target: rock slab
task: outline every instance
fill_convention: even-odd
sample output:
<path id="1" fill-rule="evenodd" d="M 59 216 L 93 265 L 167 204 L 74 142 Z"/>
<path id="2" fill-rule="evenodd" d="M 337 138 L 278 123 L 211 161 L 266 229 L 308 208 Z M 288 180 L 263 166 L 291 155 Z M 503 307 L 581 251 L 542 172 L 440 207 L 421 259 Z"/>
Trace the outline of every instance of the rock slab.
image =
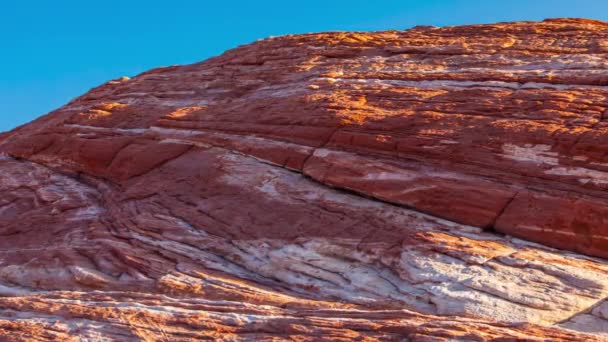
<path id="1" fill-rule="evenodd" d="M 201 63 L 155 69 L 134 77 L 112 80 L 31 123 L 0 136 L 0 333 L 6 340 L 345 340 L 600 341 L 608 338 L 608 132 L 608 23 L 579 19 L 556 19 L 543 21 L 362 33 L 322 33 L 271 38 L 240 47 Z"/>

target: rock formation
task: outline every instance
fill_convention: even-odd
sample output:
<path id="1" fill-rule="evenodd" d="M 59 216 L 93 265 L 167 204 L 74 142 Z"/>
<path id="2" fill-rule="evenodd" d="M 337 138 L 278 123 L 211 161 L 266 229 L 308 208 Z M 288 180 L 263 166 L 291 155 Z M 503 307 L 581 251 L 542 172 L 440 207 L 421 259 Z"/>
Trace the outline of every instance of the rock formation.
<path id="1" fill-rule="evenodd" d="M 0 334 L 7 340 L 157 340 L 170 341 L 210 339 L 242 340 L 406 340 L 415 341 L 468 340 L 599 341 L 608 337 L 608 245 L 608 23 L 576 19 L 438 28 L 418 27 L 405 31 L 306 34 L 266 39 L 197 64 L 162 68 L 106 83 L 53 112 L 0 137 Z"/>

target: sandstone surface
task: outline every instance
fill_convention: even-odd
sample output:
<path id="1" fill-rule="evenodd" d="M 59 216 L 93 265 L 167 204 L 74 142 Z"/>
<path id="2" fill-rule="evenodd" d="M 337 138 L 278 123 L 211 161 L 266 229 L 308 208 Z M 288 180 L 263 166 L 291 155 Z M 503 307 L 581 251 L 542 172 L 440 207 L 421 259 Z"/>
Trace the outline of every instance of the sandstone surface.
<path id="1" fill-rule="evenodd" d="M 258 41 L 197 64 L 154 69 L 137 76 L 110 81 L 29 124 L 0 136 L 0 334 L 4 340 L 233 340 L 600 341 L 608 339 L 608 153 L 608 23 L 579 19 L 552 20 L 366 33 L 326 33 L 286 36 Z"/>

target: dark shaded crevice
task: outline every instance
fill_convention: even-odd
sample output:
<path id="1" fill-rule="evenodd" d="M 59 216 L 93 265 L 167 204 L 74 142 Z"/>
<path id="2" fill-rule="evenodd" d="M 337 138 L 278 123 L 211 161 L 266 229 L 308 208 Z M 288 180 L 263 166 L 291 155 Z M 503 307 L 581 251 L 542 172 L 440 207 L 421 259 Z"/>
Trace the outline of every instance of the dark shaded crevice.
<path id="1" fill-rule="evenodd" d="M 554 323 L 554 325 L 557 325 L 566 323 L 571 320 L 580 315 L 589 314 L 591 315 L 593 310 L 601 305 L 605 302 L 608 301 L 608 297 L 606 297 L 599 300 L 595 303 L 584 309 L 580 311 L 575 313 L 569 317 L 566 318 L 560 321 Z M 600 318 L 602 317 L 597 317 Z"/>
<path id="2" fill-rule="evenodd" d="M 326 147 L 331 141 L 337 132 L 341 130 L 343 128 L 342 126 L 338 126 L 332 131 L 320 145 L 312 150 L 310 154 L 306 157 L 302 163 L 302 165 L 301 172 L 297 172 L 305 176 L 304 171 L 305 166 L 309 160 L 315 153 L 318 149 L 322 149 Z"/>
<path id="3" fill-rule="evenodd" d="M 514 201 L 520 192 L 521 191 L 516 191 L 513 195 L 506 203 L 502 208 L 497 214 L 491 223 L 482 229 L 493 232 L 497 232 L 496 227 L 496 225 L 499 220 L 504 214 L 508 208 Z"/>
<path id="4" fill-rule="evenodd" d="M 134 144 L 132 141 L 130 141 L 128 142 L 122 146 L 120 148 L 112 157 L 107 163 L 106 161 L 105 168 L 108 169 L 109 169 L 116 159 L 120 153 L 121 152 L 125 149 Z"/>

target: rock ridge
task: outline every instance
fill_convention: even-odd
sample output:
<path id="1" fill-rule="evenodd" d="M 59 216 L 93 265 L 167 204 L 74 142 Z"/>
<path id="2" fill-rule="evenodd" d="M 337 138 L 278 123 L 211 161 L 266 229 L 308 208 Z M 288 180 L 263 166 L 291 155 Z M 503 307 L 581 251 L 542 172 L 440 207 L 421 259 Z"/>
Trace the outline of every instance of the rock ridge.
<path id="1" fill-rule="evenodd" d="M 105 339 L 110 340 L 401 340 L 424 341 L 461 340 L 600 341 L 608 338 L 608 127 L 608 23 L 584 19 L 550 19 L 544 21 L 446 27 L 418 27 L 405 31 L 319 33 L 271 38 L 237 48 L 198 64 L 154 69 L 132 78 L 118 78 L 94 89 L 32 123 L 0 135 L 0 335 L 17 340 Z"/>

